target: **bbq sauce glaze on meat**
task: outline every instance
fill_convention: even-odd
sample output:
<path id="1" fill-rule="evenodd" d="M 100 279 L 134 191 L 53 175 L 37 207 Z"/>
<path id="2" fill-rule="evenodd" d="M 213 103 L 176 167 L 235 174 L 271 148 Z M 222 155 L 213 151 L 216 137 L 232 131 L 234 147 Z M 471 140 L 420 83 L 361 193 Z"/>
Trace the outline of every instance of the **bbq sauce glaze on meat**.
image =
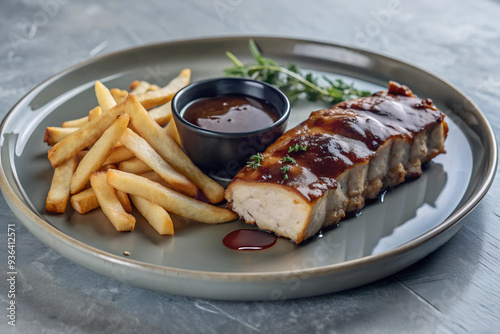
<path id="1" fill-rule="evenodd" d="M 245 167 L 239 172 L 226 190 L 226 196 L 231 208 L 247 222 L 256 224 L 259 228 L 272 231 L 298 243 L 313 235 L 323 227 L 337 223 L 346 213 L 362 208 L 366 199 L 374 198 L 383 188 L 392 187 L 402 182 L 408 177 L 416 177 L 422 174 L 421 165 L 444 151 L 444 142 L 448 129 L 442 113 L 436 108 L 431 100 L 417 98 L 409 88 L 391 81 L 387 92 L 378 92 L 371 96 L 337 104 L 332 109 L 313 112 L 308 119 L 282 136 L 263 153 L 263 159 L 259 168 Z M 290 152 L 291 147 L 299 148 Z"/>

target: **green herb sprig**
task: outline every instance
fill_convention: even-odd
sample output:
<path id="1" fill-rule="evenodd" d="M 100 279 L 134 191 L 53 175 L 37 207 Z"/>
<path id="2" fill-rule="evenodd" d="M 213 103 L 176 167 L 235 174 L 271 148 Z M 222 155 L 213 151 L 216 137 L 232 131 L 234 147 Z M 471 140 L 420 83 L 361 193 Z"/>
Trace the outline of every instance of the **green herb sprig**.
<path id="1" fill-rule="evenodd" d="M 285 181 L 289 179 L 288 174 L 287 174 L 290 168 L 290 165 L 288 164 L 295 164 L 296 162 L 296 160 L 292 157 L 290 155 L 286 154 L 285 157 L 282 158 L 281 161 L 283 164 L 283 166 L 281 168 L 282 173 L 284 174 L 283 179 Z M 297 152 L 299 147 L 298 144 L 294 145 L 293 147 L 298 146 L 297 147 L 297 149 L 292 149 L 292 147 L 293 146 L 289 146 L 289 153 L 294 151 Z M 306 147 L 305 147 L 304 151 L 308 148 Z"/>
<path id="2" fill-rule="evenodd" d="M 284 175 L 283 180 L 288 180 L 288 176 L 287 172 L 289 171 L 290 166 L 288 165 L 283 165 L 281 168 L 281 170 Z"/>
<path id="3" fill-rule="evenodd" d="M 250 157 L 250 161 L 247 162 L 246 166 L 250 168 L 259 169 L 257 168 L 263 165 L 261 163 L 264 159 L 261 153 L 258 153 Z"/>
<path id="4" fill-rule="evenodd" d="M 296 163 L 295 159 L 291 157 L 287 154 L 284 158 L 281 159 L 281 162 L 286 165 L 281 166 L 281 170 L 284 175 L 283 179 L 286 180 L 288 180 L 288 176 L 287 172 L 288 172 L 290 167 L 291 166 L 285 164 L 295 164 Z"/>
<path id="5" fill-rule="evenodd" d="M 231 76 L 247 77 L 266 82 L 277 87 L 285 93 L 292 103 L 303 97 L 310 101 L 316 101 L 321 100 L 332 104 L 340 102 L 370 95 L 370 92 L 357 89 L 353 87 L 353 84 L 347 84 L 342 79 L 331 80 L 325 76 L 321 76 L 327 84 L 326 86 L 320 86 L 318 78 L 311 73 L 303 73 L 301 69 L 295 64 L 291 63 L 284 67 L 277 64 L 273 59 L 262 56 L 262 55 L 253 39 L 249 39 L 249 50 L 257 64 L 243 64 L 232 52 L 226 51 L 226 55 L 234 65 L 224 70 L 225 74 Z"/>
<path id="6" fill-rule="evenodd" d="M 300 145 L 297 143 L 294 145 L 289 147 L 288 153 L 294 152 L 298 152 L 299 150 L 303 151 L 307 151 L 307 145 Z"/>
<path id="7" fill-rule="evenodd" d="M 291 157 L 287 154 L 281 161 L 284 163 L 289 163 L 294 164 L 296 163 L 295 159 Z"/>

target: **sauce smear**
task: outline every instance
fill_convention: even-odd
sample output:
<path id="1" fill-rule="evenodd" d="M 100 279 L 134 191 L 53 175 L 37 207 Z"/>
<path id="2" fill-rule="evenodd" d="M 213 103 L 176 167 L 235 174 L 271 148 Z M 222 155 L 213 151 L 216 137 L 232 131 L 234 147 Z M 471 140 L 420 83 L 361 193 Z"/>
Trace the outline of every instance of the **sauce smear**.
<path id="1" fill-rule="evenodd" d="M 277 236 L 273 234 L 259 230 L 251 229 L 240 229 L 232 232 L 225 236 L 223 240 L 223 244 L 227 247 L 234 250 L 260 250 L 272 247 L 276 242 Z"/>
<path id="2" fill-rule="evenodd" d="M 204 129 L 220 132 L 230 133 L 256 131 L 266 127 L 274 123 L 279 118 L 275 107 L 267 101 L 260 99 L 240 94 L 230 94 L 213 97 L 199 99 L 186 106 L 182 113 L 185 120 Z"/>

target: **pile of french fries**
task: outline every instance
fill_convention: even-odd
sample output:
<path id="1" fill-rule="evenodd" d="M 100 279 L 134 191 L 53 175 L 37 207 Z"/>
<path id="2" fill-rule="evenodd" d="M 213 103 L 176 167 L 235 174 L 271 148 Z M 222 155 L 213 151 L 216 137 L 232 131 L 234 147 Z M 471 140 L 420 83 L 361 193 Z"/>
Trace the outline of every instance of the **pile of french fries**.
<path id="1" fill-rule="evenodd" d="M 81 215 L 100 207 L 117 231 L 130 231 L 134 229 L 136 220 L 132 214 L 134 206 L 159 234 L 173 235 L 174 228 L 169 212 L 204 223 L 219 223 L 235 220 L 236 214 L 226 209 L 195 199 L 201 191 L 210 203 L 216 204 L 223 200 L 224 188 L 199 170 L 179 147 L 179 138 L 172 117 L 170 102 L 175 93 L 190 82 L 191 70 L 185 69 L 168 84 L 162 88 L 144 81 L 133 81 L 130 86 L 130 92 L 119 89 L 109 89 L 99 81 L 94 84 L 98 106 L 88 112 L 88 116 L 64 122 L 61 127 L 47 127 L 44 140 L 51 146 L 48 152 L 48 158 L 54 170 L 52 181 L 46 200 L 47 212 L 65 213 L 70 195 L 72 208 Z"/>

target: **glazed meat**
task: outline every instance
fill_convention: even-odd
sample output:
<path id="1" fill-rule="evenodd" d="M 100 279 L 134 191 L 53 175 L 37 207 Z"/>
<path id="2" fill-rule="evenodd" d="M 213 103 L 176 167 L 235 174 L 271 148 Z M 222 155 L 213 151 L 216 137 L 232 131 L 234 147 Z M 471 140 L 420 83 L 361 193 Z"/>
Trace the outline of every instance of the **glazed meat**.
<path id="1" fill-rule="evenodd" d="M 361 209 L 365 204 L 365 200 L 375 198 L 383 189 L 393 187 L 408 179 L 422 175 L 421 165 L 444 151 L 444 142 L 448 129 L 442 113 L 436 108 L 431 100 L 417 98 L 409 88 L 391 81 L 387 92 L 378 92 L 371 96 L 337 104 L 332 109 L 313 112 L 307 120 L 287 132 L 271 145 L 253 165 L 243 168 L 235 177 L 227 189 L 225 195 L 231 209 L 248 223 L 255 224 L 261 229 L 270 231 L 299 243 L 312 236 L 323 228 L 339 222 L 347 213 Z"/>

